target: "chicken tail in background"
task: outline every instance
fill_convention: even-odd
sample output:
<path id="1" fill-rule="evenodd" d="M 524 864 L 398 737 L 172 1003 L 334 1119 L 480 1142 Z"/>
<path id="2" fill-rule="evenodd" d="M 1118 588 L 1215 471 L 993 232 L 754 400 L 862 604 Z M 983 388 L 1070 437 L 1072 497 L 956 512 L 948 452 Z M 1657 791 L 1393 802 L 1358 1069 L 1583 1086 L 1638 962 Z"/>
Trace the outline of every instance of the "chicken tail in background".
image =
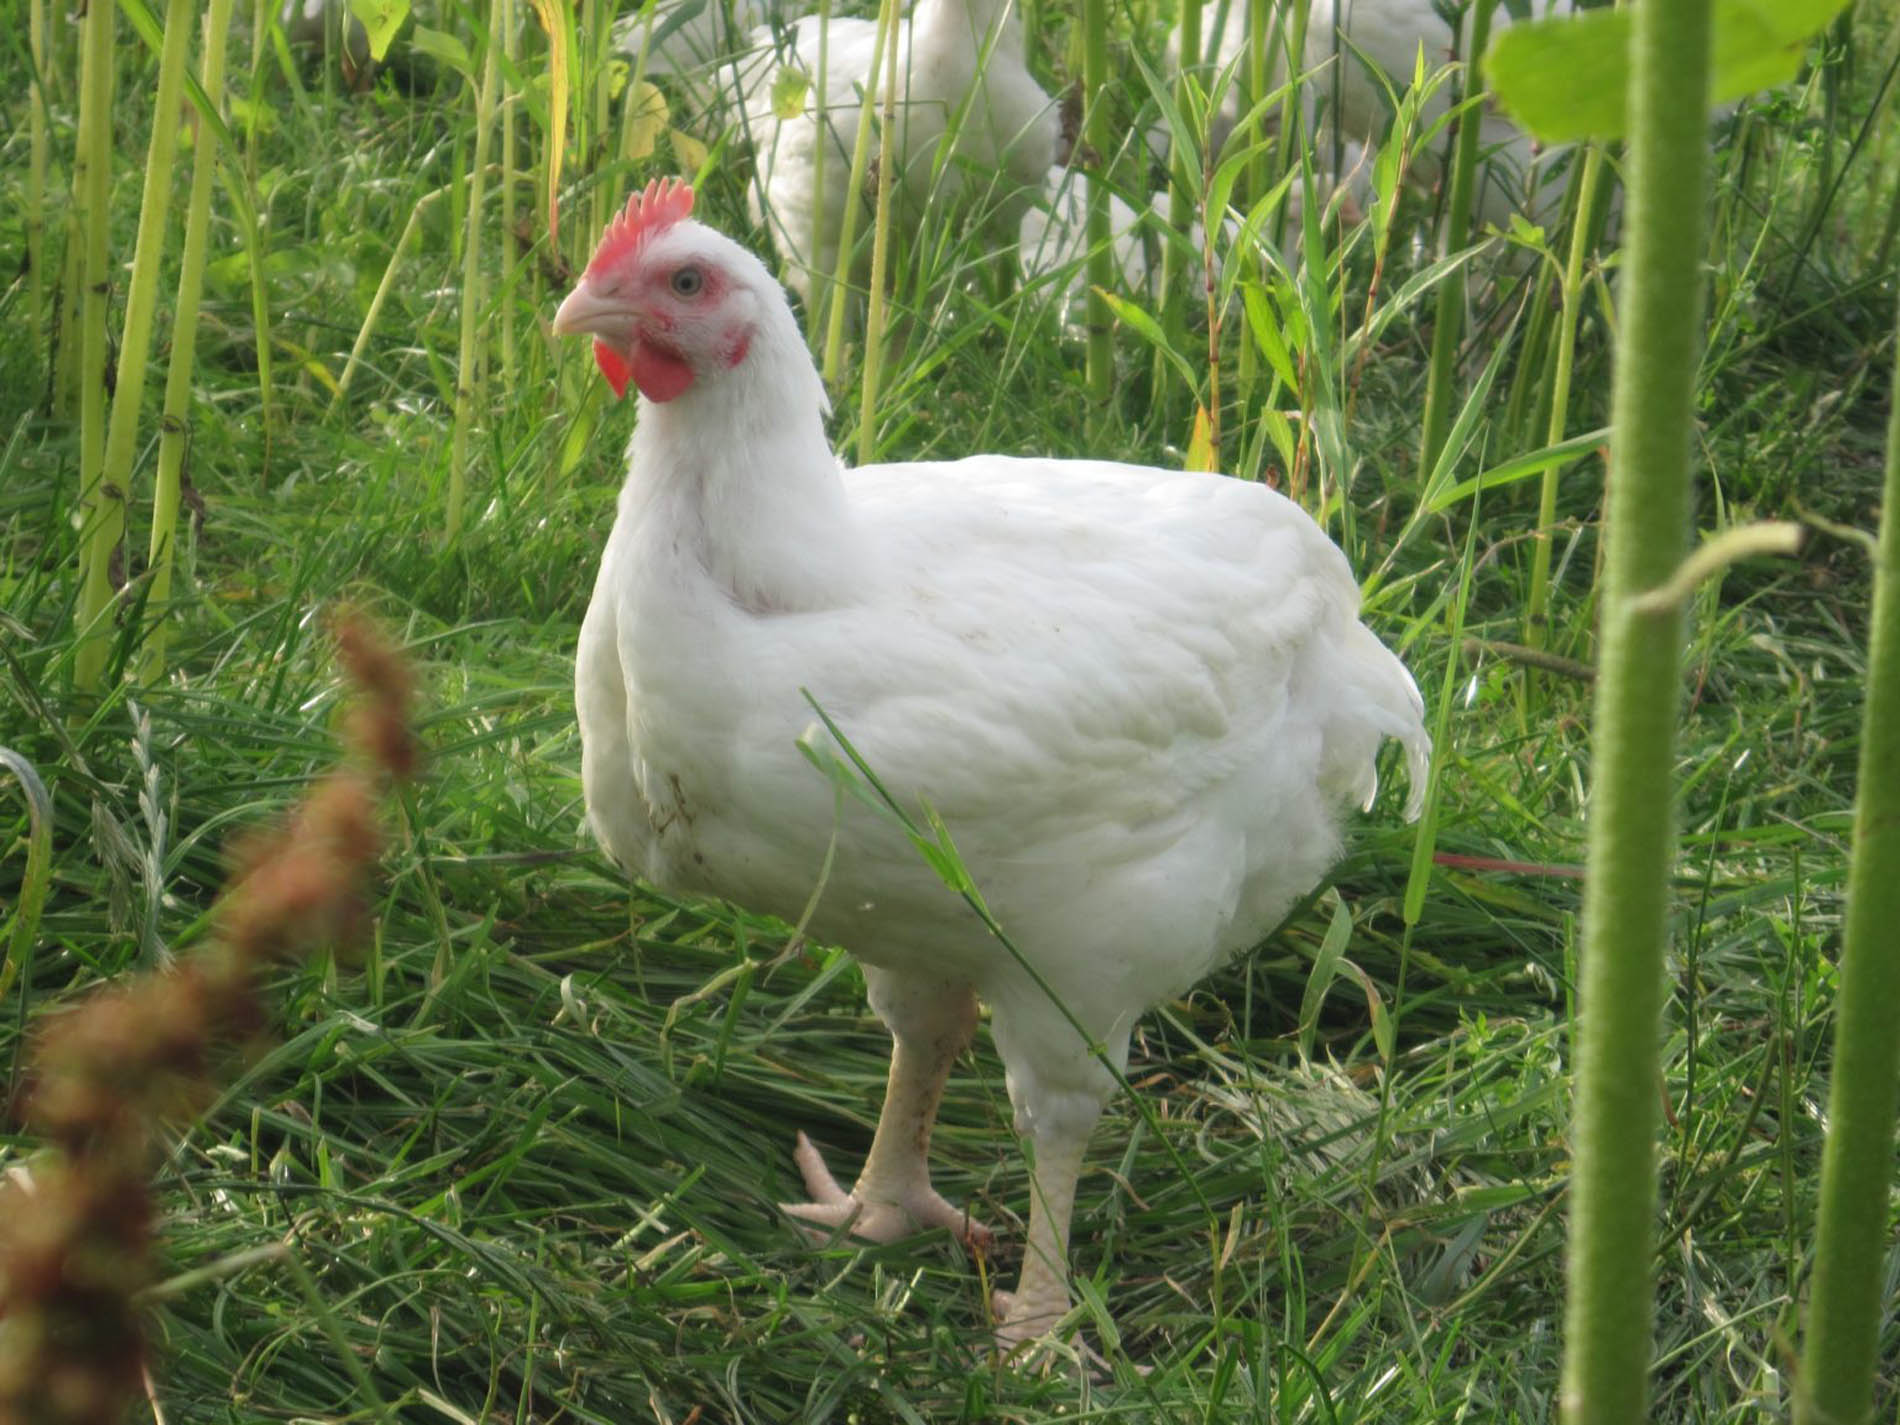
<path id="1" fill-rule="evenodd" d="M 217 1062 L 230 1048 L 254 1042 L 265 1016 L 255 981 L 264 966 L 355 939 L 369 918 L 362 886 L 381 849 L 376 803 L 391 782 L 413 777 L 420 758 L 410 725 L 411 679 L 404 661 L 360 618 L 346 615 L 338 624 L 339 654 L 362 696 L 349 725 L 353 759 L 324 778 L 280 826 L 241 845 L 210 943 L 178 966 L 97 988 L 73 1008 L 48 1017 L 31 1049 L 20 1117 L 48 1148 L 10 1168 L 0 1192 L 0 1421 L 7 1425 L 118 1425 L 146 1386 L 144 1331 L 137 1296 L 149 1283 L 154 1210 L 147 1182 L 160 1123 L 198 1111 L 213 1097 Z"/>

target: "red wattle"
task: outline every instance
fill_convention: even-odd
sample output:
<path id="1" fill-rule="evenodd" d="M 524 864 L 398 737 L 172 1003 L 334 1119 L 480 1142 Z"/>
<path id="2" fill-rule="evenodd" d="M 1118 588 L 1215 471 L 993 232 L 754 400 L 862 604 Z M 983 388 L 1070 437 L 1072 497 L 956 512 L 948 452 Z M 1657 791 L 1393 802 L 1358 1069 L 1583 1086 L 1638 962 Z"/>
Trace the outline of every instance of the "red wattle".
<path id="1" fill-rule="evenodd" d="M 598 366 L 617 398 L 623 397 L 632 374 L 628 364 L 621 354 L 599 339 L 594 344 L 594 352 Z"/>
<path id="2" fill-rule="evenodd" d="M 695 379 L 693 371 L 683 358 L 646 340 L 637 340 L 632 351 L 631 376 L 642 394 L 655 403 L 664 403 L 676 399 L 691 387 Z"/>

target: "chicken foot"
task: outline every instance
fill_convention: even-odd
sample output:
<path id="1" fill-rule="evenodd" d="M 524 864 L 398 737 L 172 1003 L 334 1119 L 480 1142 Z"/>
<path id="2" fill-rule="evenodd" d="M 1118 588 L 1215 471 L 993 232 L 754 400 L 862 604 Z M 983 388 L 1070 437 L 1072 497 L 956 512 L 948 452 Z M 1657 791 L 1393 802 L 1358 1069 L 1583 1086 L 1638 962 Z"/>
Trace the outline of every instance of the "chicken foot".
<path id="1" fill-rule="evenodd" d="M 781 1206 L 787 1214 L 830 1233 L 843 1230 L 872 1241 L 889 1243 L 931 1227 L 945 1227 L 971 1250 L 988 1248 L 992 1231 L 941 1196 L 931 1187 L 927 1154 L 934 1122 L 951 1068 L 972 1037 L 977 1018 L 977 1001 L 970 986 L 894 974 L 865 967 L 872 1005 L 892 1032 L 894 1041 L 886 1094 L 870 1150 L 857 1181 L 848 1193 L 842 1189 L 808 1136 L 799 1132 L 794 1155 L 812 1201 Z"/>

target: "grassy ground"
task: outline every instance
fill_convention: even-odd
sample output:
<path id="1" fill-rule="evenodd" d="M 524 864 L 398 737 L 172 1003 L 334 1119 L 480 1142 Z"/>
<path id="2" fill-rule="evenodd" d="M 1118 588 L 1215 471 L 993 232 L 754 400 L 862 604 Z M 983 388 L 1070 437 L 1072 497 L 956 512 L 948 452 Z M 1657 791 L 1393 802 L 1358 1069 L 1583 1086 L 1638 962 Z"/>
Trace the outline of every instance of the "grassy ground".
<path id="1" fill-rule="evenodd" d="M 1349 460 L 1332 468 L 1330 523 L 1374 584 L 1371 618 L 1442 711 L 1439 853 L 1415 926 L 1400 915 L 1414 839 L 1387 793 L 1328 889 L 1263 946 L 1144 1021 L 1129 1070 L 1162 1132 L 1120 1101 L 1097 1132 L 1076 1212 L 1077 1282 L 1101 1365 L 1086 1376 L 1000 1372 L 986 1358 L 987 1284 L 1012 1275 L 1028 1189 L 988 1040 L 954 1080 L 935 1148 L 939 1187 L 1005 1229 L 994 1261 L 972 1263 L 940 1235 L 886 1248 L 808 1246 L 773 1208 L 800 1193 L 789 1142 L 801 1126 L 852 1165 L 869 1142 L 887 1050 L 850 961 L 739 911 L 631 888 L 583 839 L 570 682 L 574 638 L 612 511 L 631 406 L 607 407 L 581 352 L 555 353 L 540 330 L 557 290 L 524 280 L 520 369 L 489 372 L 466 532 L 441 541 L 458 306 L 450 202 L 432 209 L 347 400 L 330 412 L 330 388 L 412 207 L 466 164 L 468 103 L 455 89 L 296 97 L 267 72 L 256 172 L 267 207 L 280 388 L 268 420 L 259 406 L 244 254 L 221 221 L 207 293 L 189 470 L 203 513 L 185 540 L 171 675 L 91 702 L 71 693 L 76 438 L 45 409 L 47 341 L 28 328 L 19 281 L 0 297 L 0 738 L 38 763 L 57 798 L 56 880 L 36 951 L 0 1032 L 16 1062 L 24 1026 L 88 986 L 201 941 L 226 839 L 281 807 L 332 760 L 340 689 L 321 615 L 345 599 L 383 618 L 421 671 L 430 773 L 399 809 L 371 943 L 361 960 L 284 972 L 274 1044 L 246 1059 L 216 1106 L 177 1132 L 162 1166 L 164 1287 L 155 1295 L 155 1402 L 164 1419 L 649 1420 L 1541 1420 L 1552 1416 L 1559 1354 L 1569 1005 L 1589 742 L 1587 685 L 1522 669 L 1495 646 L 1521 640 L 1536 482 L 1502 485 L 1421 515 L 1415 453 L 1429 336 L 1420 303 L 1357 352 L 1306 333 L 1303 357 L 1333 364 Z M 1866 557 L 1851 540 L 1818 538 L 1800 563 L 1741 567 L 1698 601 L 1682 737 L 1682 838 L 1667 1026 L 1656 1412 L 1660 1420 L 1751 1420 L 1783 1411 L 1814 1202 L 1865 633 Z M 1873 6 L 1853 57 L 1724 127 L 1698 524 L 1801 514 L 1871 528 L 1893 293 L 1879 253 L 1895 190 L 1893 142 L 1855 143 L 1892 48 Z M 1085 435 L 1077 349 L 1059 339 L 1047 294 L 969 281 L 908 337 L 882 439 L 891 457 L 1030 449 L 1178 464 L 1192 408 L 1127 332 L 1118 407 Z M 1562 485 L 1551 647 L 1587 664 L 1601 471 L 1585 459 Z M 1508 410 L 1515 353 L 1482 411 L 1460 479 L 1544 443 Z M 1 227 L 16 238 L 25 59 L 9 42 Z M 1508 276 L 1477 294 L 1470 371 L 1520 333 Z M 1573 432 L 1600 425 L 1607 402 L 1606 332 L 1596 317 L 1583 337 Z M 1356 328 L 1374 268 L 1364 232 L 1340 273 L 1340 332 Z M 745 228 L 736 158 L 702 185 L 702 207 L 731 231 Z M 122 57 L 121 155 L 143 151 L 131 42 Z M 24 815 L 0 809 L 0 886 L 12 901 Z M 1343 910 L 1353 930 L 1336 978 L 1313 977 L 1326 929 Z M 1385 303 L 1422 264 L 1399 239 L 1378 280 Z M 120 172 L 117 235 L 129 250 L 137 175 Z M 1226 456 L 1241 462 L 1255 425 L 1230 408 Z M 136 577 L 150 477 L 131 498 Z M 616 193 L 649 172 L 637 164 L 598 176 Z M 858 416 L 847 394 L 833 429 L 848 442 Z M 1507 273 L 1495 243 L 1472 270 Z"/>

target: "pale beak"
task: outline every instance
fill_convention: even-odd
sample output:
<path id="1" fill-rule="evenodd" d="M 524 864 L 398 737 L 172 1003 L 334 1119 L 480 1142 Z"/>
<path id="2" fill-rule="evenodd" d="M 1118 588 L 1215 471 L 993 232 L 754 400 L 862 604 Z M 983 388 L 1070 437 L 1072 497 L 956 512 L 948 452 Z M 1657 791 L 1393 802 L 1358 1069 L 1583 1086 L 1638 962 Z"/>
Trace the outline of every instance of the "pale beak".
<path id="1" fill-rule="evenodd" d="M 584 332 L 598 336 L 625 338 L 632 324 L 632 314 L 625 302 L 599 293 L 584 278 L 560 305 L 553 319 L 553 330 L 557 335 Z"/>

